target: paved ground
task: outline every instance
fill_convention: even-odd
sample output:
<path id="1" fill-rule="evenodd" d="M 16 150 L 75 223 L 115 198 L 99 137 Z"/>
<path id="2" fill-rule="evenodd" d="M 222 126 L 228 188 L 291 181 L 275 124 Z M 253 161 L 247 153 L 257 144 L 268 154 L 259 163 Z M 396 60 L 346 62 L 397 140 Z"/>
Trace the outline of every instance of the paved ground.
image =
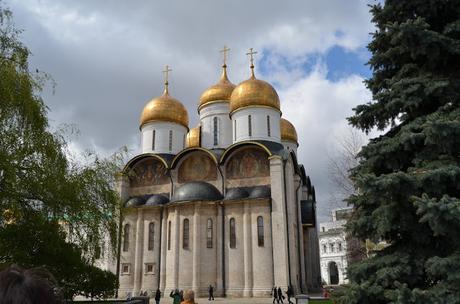
<path id="1" fill-rule="evenodd" d="M 213 304 L 211 303 L 221 304 L 225 303 L 226 304 L 241 304 L 245 303 L 252 304 L 272 304 L 273 299 L 271 298 L 215 298 L 215 301 L 208 301 L 208 298 L 199 298 L 195 300 L 199 304 Z M 163 304 L 167 304 L 172 303 L 172 299 L 169 299 L 163 298 L 160 303 Z M 283 304 L 288 304 L 287 299 L 285 299 Z M 296 302 L 294 298 L 290 299 L 294 303 Z M 155 301 L 151 299 L 150 303 L 155 303 Z M 315 294 L 311 296 L 320 296 Z"/>

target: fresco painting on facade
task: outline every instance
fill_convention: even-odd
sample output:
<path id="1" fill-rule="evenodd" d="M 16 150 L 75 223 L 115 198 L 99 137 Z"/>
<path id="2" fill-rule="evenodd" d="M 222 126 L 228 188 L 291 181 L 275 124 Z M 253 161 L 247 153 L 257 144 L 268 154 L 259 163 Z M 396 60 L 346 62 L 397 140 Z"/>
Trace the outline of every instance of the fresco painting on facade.
<path id="1" fill-rule="evenodd" d="M 193 154 L 188 157 L 183 161 L 178 170 L 178 182 L 183 183 L 193 181 L 212 181 L 217 179 L 217 170 L 216 166 L 214 162 L 208 155 L 204 155 L 204 153 L 197 154 Z"/>
<path id="2" fill-rule="evenodd" d="M 141 187 L 155 185 L 160 185 L 169 183 L 169 179 L 167 175 L 167 170 L 164 166 L 159 160 L 152 158 L 148 158 L 141 161 L 134 166 L 130 173 L 131 187 Z"/>
<path id="3" fill-rule="evenodd" d="M 255 148 L 249 148 L 236 152 L 231 158 L 227 164 L 226 173 L 227 171 L 227 178 L 232 179 L 259 177 L 269 176 L 269 162 L 267 156 L 265 152 L 259 149 Z"/>

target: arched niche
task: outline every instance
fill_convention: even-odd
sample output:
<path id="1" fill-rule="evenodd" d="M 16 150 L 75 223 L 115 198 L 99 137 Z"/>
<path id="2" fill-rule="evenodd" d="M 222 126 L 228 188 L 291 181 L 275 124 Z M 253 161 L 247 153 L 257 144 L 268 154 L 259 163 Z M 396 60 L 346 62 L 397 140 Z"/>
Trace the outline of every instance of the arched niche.
<path id="1" fill-rule="evenodd" d="M 194 149 L 183 155 L 181 157 L 175 164 L 177 171 L 177 180 L 179 183 L 183 183 L 199 181 L 215 181 L 218 179 L 218 175 L 216 163 L 215 159 L 208 152 L 198 149 Z"/>
<path id="2" fill-rule="evenodd" d="M 263 177 L 268 177 L 270 174 L 270 169 L 268 155 L 266 151 L 255 145 L 248 145 L 237 149 L 230 154 L 225 163 L 225 171 L 227 180 L 238 179 L 256 178 Z"/>
<path id="3" fill-rule="evenodd" d="M 133 188 L 168 184 L 170 181 L 168 175 L 168 170 L 163 160 L 153 156 L 147 156 L 131 164 L 128 170 L 128 175 L 130 182 L 130 186 Z"/>

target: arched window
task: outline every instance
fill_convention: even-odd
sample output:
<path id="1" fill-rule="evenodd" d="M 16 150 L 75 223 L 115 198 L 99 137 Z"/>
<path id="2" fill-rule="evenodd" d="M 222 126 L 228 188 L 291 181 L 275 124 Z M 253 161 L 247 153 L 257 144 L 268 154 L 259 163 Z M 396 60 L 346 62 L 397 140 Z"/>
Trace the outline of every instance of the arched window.
<path id="1" fill-rule="evenodd" d="M 338 244 L 338 252 L 341 252 L 342 250 L 342 244 L 340 241 Z"/>
<path id="2" fill-rule="evenodd" d="M 330 246 L 330 252 L 334 252 L 334 244 L 332 243 L 328 246 Z"/>
<path id="3" fill-rule="evenodd" d="M 250 115 L 248 115 L 248 132 L 249 136 L 252 136 L 252 116 Z"/>
<path id="4" fill-rule="evenodd" d="M 270 117 L 271 116 L 267 115 L 267 133 L 268 137 L 271 137 L 271 132 L 270 121 Z"/>
<path id="5" fill-rule="evenodd" d="M 212 219 L 209 218 L 207 221 L 207 248 L 213 248 L 213 224 Z"/>
<path id="6" fill-rule="evenodd" d="M 148 237 L 148 250 L 151 251 L 154 249 L 154 224 L 152 221 L 150 224 L 149 222 Z"/>
<path id="7" fill-rule="evenodd" d="M 257 219 L 257 229 L 258 241 L 258 245 L 259 247 L 263 247 L 264 245 L 264 230 L 263 217 L 261 216 L 260 215 Z"/>
<path id="8" fill-rule="evenodd" d="M 153 130 L 152 139 L 152 150 L 155 150 L 155 142 L 156 132 L 157 131 Z"/>
<path id="9" fill-rule="evenodd" d="M 324 243 L 323 248 L 323 253 L 326 253 L 327 251 L 327 247 Z"/>
<path id="10" fill-rule="evenodd" d="M 189 249 L 189 221 L 188 219 L 184 219 L 183 224 L 183 249 Z"/>
<path id="11" fill-rule="evenodd" d="M 229 233 L 230 231 L 230 248 L 236 248 L 236 240 L 235 223 L 235 219 L 231 217 L 229 225 L 230 227 Z"/>
<path id="12" fill-rule="evenodd" d="M 173 131 L 171 130 L 169 130 L 169 151 L 172 151 L 172 147 Z"/>
<path id="13" fill-rule="evenodd" d="M 130 226 L 129 224 L 125 224 L 124 226 L 123 235 L 123 251 L 126 252 L 129 250 L 129 240 Z"/>
<path id="14" fill-rule="evenodd" d="M 218 119 L 219 118 L 215 117 L 213 119 L 213 132 L 214 142 L 214 146 L 218 145 Z"/>
<path id="15" fill-rule="evenodd" d="M 167 247 L 168 245 L 168 250 L 171 250 L 171 221 L 169 221 L 168 224 L 168 243 Z"/>

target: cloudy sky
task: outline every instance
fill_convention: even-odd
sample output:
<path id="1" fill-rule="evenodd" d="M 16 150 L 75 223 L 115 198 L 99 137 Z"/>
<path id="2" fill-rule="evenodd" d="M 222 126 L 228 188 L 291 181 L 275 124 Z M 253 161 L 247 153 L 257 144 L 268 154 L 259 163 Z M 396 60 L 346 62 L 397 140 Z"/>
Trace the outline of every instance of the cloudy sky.
<path id="1" fill-rule="evenodd" d="M 320 220 L 325 220 L 331 207 L 330 196 L 335 192 L 328 178 L 328 155 L 334 155 L 337 139 L 347 135 L 346 117 L 351 115 L 353 106 L 369 101 L 371 97 L 362 81 L 371 74 L 365 64 L 370 56 L 366 48 L 373 30 L 367 1 L 319 0 L 299 1 L 237 0 L 227 1 L 205 0 L 168 1 L 138 0 L 134 1 L 56 0 L 3 0 L 3 4 L 13 10 L 16 26 L 25 30 L 21 38 L 33 53 L 31 65 L 52 75 L 57 84 L 55 94 L 48 88 L 43 95 L 50 110 L 49 114 L 53 129 L 62 124 L 76 124 L 81 134 L 73 139 L 72 148 L 76 150 L 92 149 L 103 154 L 110 153 L 125 145 L 131 149 L 131 155 L 138 153 L 140 140 L 139 129 L 139 117 L 144 104 L 152 98 L 161 94 L 163 87 L 162 70 L 166 64 L 171 65 L 170 93 L 183 102 L 188 109 L 192 127 L 198 123 L 197 104 L 202 91 L 218 80 L 222 58 L 219 51 L 225 44 L 231 48 L 228 61 L 229 78 L 236 84 L 249 77 L 249 61 L 245 54 L 251 46 L 258 52 L 256 59 L 256 76 L 272 83 L 280 95 L 283 116 L 294 124 L 299 135 L 299 161 L 304 164 L 316 188 Z"/>

